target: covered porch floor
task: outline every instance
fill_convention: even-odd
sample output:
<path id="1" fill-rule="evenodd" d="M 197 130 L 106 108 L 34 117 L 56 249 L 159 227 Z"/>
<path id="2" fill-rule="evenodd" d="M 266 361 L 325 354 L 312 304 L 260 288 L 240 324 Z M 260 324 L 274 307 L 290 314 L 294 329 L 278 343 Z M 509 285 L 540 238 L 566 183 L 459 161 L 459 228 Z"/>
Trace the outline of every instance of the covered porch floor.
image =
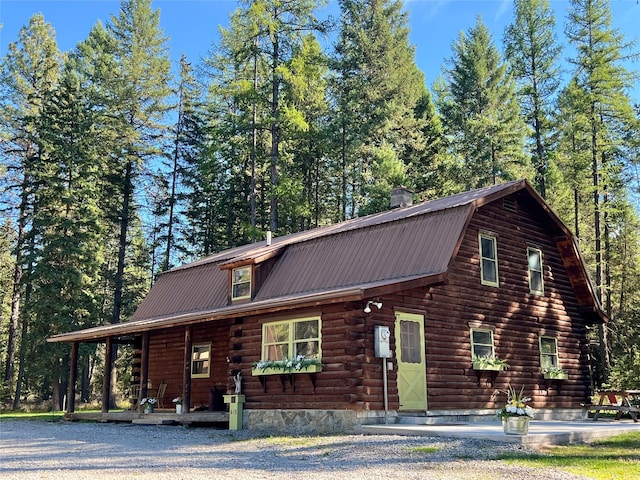
<path id="1" fill-rule="evenodd" d="M 228 428 L 229 422 L 229 412 L 194 411 L 177 415 L 173 409 L 155 409 L 154 413 L 148 414 L 139 413 L 135 410 L 130 410 L 116 411 L 104 413 L 100 412 L 80 412 L 66 413 L 64 416 L 65 420 L 72 421 L 84 421 L 124 423 L 159 425 L 187 425 L 196 424 L 212 426 L 219 423 L 221 427 Z"/>

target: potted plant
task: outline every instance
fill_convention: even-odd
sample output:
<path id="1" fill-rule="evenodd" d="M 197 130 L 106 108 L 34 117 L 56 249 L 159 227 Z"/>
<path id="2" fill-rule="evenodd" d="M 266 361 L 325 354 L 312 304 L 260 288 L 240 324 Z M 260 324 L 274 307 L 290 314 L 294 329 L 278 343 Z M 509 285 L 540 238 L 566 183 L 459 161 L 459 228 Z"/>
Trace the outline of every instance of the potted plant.
<path id="1" fill-rule="evenodd" d="M 527 403 L 532 399 L 524 395 L 524 384 L 518 394 L 510 384 L 506 392 L 507 398 L 507 402 L 501 409 L 497 410 L 496 415 L 501 418 L 505 434 L 510 434 L 527 435 L 529 424 L 530 419 L 534 417 L 534 411 Z"/>
<path id="2" fill-rule="evenodd" d="M 144 412 L 145 414 L 149 414 L 153 413 L 155 406 L 156 405 L 158 401 L 156 398 L 150 397 L 148 398 L 143 398 L 140 403 L 144 408 Z"/>
<path id="3" fill-rule="evenodd" d="M 549 379 L 564 380 L 568 379 L 568 373 L 558 366 L 551 366 L 546 368 L 542 369 L 543 376 L 545 379 Z"/>
<path id="4" fill-rule="evenodd" d="M 504 360 L 494 356 L 488 355 L 482 356 L 478 356 L 474 355 L 472 359 L 473 370 L 487 370 L 500 371 L 505 370 L 509 368 L 509 364 Z"/>
<path id="5" fill-rule="evenodd" d="M 176 414 L 180 414 L 179 415 L 183 413 L 183 401 L 181 397 L 177 397 L 173 399 L 172 402 L 173 403 L 175 404 Z"/>

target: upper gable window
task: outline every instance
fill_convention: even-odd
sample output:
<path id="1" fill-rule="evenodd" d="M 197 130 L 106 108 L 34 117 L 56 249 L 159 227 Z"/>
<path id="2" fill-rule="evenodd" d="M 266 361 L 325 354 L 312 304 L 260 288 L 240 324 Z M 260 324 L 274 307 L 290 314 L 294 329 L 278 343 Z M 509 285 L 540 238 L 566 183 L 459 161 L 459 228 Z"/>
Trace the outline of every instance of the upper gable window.
<path id="1" fill-rule="evenodd" d="M 252 266 L 244 266 L 232 270 L 232 294 L 231 296 L 232 300 L 238 300 L 251 298 Z"/>
<path id="2" fill-rule="evenodd" d="M 528 265 L 529 283 L 530 293 L 541 295 L 545 294 L 544 293 L 543 267 L 541 250 L 534 248 L 527 248 Z"/>
<path id="3" fill-rule="evenodd" d="M 484 285 L 495 286 L 499 286 L 498 275 L 497 248 L 496 237 L 481 233 L 479 236 L 479 242 L 481 262 L 481 283 Z"/>

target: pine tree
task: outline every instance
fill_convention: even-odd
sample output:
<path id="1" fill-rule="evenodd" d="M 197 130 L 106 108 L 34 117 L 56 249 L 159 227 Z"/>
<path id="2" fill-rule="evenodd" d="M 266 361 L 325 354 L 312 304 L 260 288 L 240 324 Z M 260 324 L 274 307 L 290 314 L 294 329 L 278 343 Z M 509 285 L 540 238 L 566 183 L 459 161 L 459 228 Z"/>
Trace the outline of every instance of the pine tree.
<path id="1" fill-rule="evenodd" d="M 30 18 L 29 25 L 21 28 L 17 41 L 9 45 L 7 57 L 3 63 L 0 83 L 2 104 L 0 109 L 2 138 L 7 139 L 2 145 L 7 174 L 3 188 L 10 189 L 13 201 L 7 206 L 10 215 L 15 218 L 16 240 L 8 341 L 3 381 L 9 390 L 16 392 L 13 396 L 13 409 L 19 408 L 23 380 L 25 351 L 28 347 L 24 341 L 18 341 L 18 330 L 23 340 L 28 330 L 30 314 L 27 312 L 31 306 L 29 299 L 30 286 L 25 278 L 30 272 L 32 266 L 28 258 L 34 247 L 34 237 L 30 234 L 34 203 L 34 193 L 37 189 L 34 177 L 35 171 L 43 160 L 40 133 L 37 127 L 47 95 L 55 88 L 61 63 L 61 55 L 58 50 L 53 30 L 40 13 Z M 17 379 L 14 368 L 16 363 L 19 367 Z M 19 346 L 18 358 L 16 358 L 17 346 Z"/>
<path id="2" fill-rule="evenodd" d="M 62 400 L 68 375 L 69 352 L 67 346 L 45 343 L 46 336 L 98 325 L 100 320 L 96 306 L 101 302 L 97 296 L 98 274 L 102 262 L 102 220 L 98 205 L 98 191 L 101 172 L 95 158 L 95 146 L 99 140 L 92 135 L 94 118 L 81 89 L 78 79 L 73 71 L 67 70 L 59 85 L 44 105 L 38 128 L 41 133 L 41 147 L 46 156 L 46 162 L 42 162 L 36 170 L 35 177 L 39 187 L 36 195 L 32 233 L 37 239 L 37 248 L 33 253 L 35 267 L 31 278 L 34 320 L 30 330 L 30 349 L 36 355 L 27 357 L 31 382 L 36 378 L 52 389 L 53 399 L 62 409 Z"/>
<path id="3" fill-rule="evenodd" d="M 612 257 L 608 251 L 610 226 L 608 222 L 611 215 L 609 193 L 619 182 L 618 154 L 627 137 L 626 132 L 634 126 L 634 117 L 627 91 L 632 84 L 633 76 L 622 66 L 622 60 L 630 57 L 626 54 L 630 47 L 613 27 L 608 1 L 602 0 L 572 0 L 569 12 L 566 34 L 577 51 L 577 56 L 570 61 L 577 67 L 574 76 L 577 87 L 583 91 L 588 118 L 589 152 L 591 166 L 593 223 L 591 229 L 594 238 L 593 249 L 595 256 L 595 280 L 596 293 L 605 305 L 606 312 L 611 316 L 610 285 L 608 280 L 606 259 Z M 604 380 L 608 375 L 610 368 L 610 344 L 606 328 L 602 325 L 599 330 L 600 352 Z"/>
<path id="4" fill-rule="evenodd" d="M 389 146 L 400 161 L 408 165 L 417 153 L 424 150 L 423 121 L 416 113 L 419 102 L 423 101 L 426 89 L 423 75 L 414 63 L 415 49 L 409 43 L 407 14 L 402 9 L 402 2 L 397 0 L 340 0 L 342 16 L 341 29 L 336 49 L 335 70 L 336 79 L 332 88 L 332 95 L 336 110 L 334 131 L 337 141 L 333 150 L 339 153 L 336 161 L 341 171 L 341 202 L 342 218 L 356 215 L 361 207 L 366 203 L 368 186 L 382 179 L 371 177 L 374 159 L 387 156 Z"/>
<path id="5" fill-rule="evenodd" d="M 545 199 L 549 159 L 550 137 L 552 133 L 550 118 L 552 103 L 558 90 L 560 82 L 559 67 L 558 63 L 561 50 L 555 36 L 555 18 L 548 0 L 514 0 L 514 22 L 507 28 L 505 36 L 506 56 L 510 63 L 511 73 L 518 84 L 518 94 L 523 117 L 531 129 L 530 138 L 532 153 L 532 163 L 535 170 L 535 183 L 540 194 Z"/>
<path id="6" fill-rule="evenodd" d="M 459 180 L 466 190 L 528 175 L 524 153 L 524 140 L 525 130 L 515 92 L 515 85 L 493 42 L 490 34 L 480 17 L 466 35 L 462 34 L 454 44 L 454 55 L 445 71 L 447 89 L 439 94 L 438 105 L 444 121 L 445 133 L 453 139 L 451 146 L 453 155 L 461 168 L 462 176 Z"/>

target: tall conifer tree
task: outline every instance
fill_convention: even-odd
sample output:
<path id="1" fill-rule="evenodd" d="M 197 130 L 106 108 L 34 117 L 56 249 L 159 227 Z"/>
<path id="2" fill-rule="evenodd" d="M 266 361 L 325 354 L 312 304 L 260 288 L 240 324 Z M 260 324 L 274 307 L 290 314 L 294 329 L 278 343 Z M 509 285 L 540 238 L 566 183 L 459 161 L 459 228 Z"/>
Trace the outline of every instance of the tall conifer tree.
<path id="1" fill-rule="evenodd" d="M 13 201 L 7 207 L 16 220 L 16 242 L 8 342 L 3 379 L 8 389 L 16 392 L 13 396 L 13 408 L 19 408 L 24 368 L 24 360 L 27 347 L 25 341 L 18 342 L 18 333 L 24 341 L 29 328 L 31 302 L 29 296 L 32 253 L 35 247 L 35 238 L 31 233 L 32 219 L 34 212 L 35 193 L 37 189 L 35 173 L 43 161 L 42 142 L 38 127 L 48 95 L 56 86 L 62 58 L 57 46 L 53 29 L 39 13 L 30 18 L 29 25 L 20 29 L 18 41 L 9 45 L 7 57 L 3 63 L 0 85 L 2 92 L 1 124 L 3 153 L 2 157 L 6 163 L 7 173 L 3 187 L 12 189 Z M 20 367 L 16 378 L 15 365 Z M 21 351 L 16 355 L 18 344 Z"/>
<path id="2" fill-rule="evenodd" d="M 612 314 L 610 297 L 611 290 L 606 259 L 612 257 L 608 251 L 610 229 L 609 218 L 613 212 L 610 196 L 619 184 L 619 162 L 626 160 L 620 158 L 619 153 L 627 138 L 627 133 L 634 124 L 633 110 L 627 93 L 633 82 L 633 77 L 623 65 L 623 60 L 639 56 L 634 53 L 628 54 L 630 46 L 617 30 L 613 28 L 609 2 L 605 0 L 572 0 L 569 12 L 566 33 L 577 52 L 576 57 L 569 60 L 575 65 L 575 83 L 583 92 L 588 119 L 589 147 L 592 187 L 592 213 L 593 223 L 590 229 L 593 233 L 593 250 L 595 257 L 595 283 L 597 296 L 602 300 L 608 315 Z M 607 378 L 610 367 L 610 346 L 606 326 L 599 328 L 600 354 L 602 365 L 602 381 Z"/>
<path id="3" fill-rule="evenodd" d="M 510 62 L 511 72 L 518 85 L 517 91 L 523 116 L 531 130 L 529 135 L 531 144 L 533 166 L 535 170 L 535 184 L 542 197 L 546 198 L 546 187 L 549 165 L 552 129 L 550 118 L 552 106 L 560 84 L 559 65 L 560 48 L 555 35 L 555 18 L 548 0 L 514 0 L 514 21 L 506 30 L 505 38 L 507 58 Z"/>
<path id="4" fill-rule="evenodd" d="M 440 93 L 438 103 L 444 122 L 446 134 L 452 138 L 452 153 L 461 168 L 458 172 L 459 180 L 466 190 L 497 183 L 528 175 L 524 153 L 525 128 L 515 92 L 515 85 L 493 42 L 491 35 L 479 16 L 475 24 L 466 35 L 462 33 L 453 46 L 454 54 L 444 72 L 446 77 L 446 90 Z"/>
<path id="5" fill-rule="evenodd" d="M 367 190 L 375 181 L 372 170 L 376 158 L 380 159 L 392 152 L 399 161 L 408 165 L 416 152 L 424 150 L 423 121 L 416 113 L 417 106 L 423 100 L 426 89 L 423 75 L 414 63 L 415 49 L 409 42 L 408 18 L 400 0 L 340 0 L 342 18 L 341 29 L 336 49 L 335 69 L 336 77 L 332 90 L 336 113 L 335 128 L 337 144 L 333 149 L 338 155 L 337 162 L 342 171 L 341 200 L 342 217 L 355 216 L 367 200 Z M 376 175 L 386 175 L 378 170 Z"/>

